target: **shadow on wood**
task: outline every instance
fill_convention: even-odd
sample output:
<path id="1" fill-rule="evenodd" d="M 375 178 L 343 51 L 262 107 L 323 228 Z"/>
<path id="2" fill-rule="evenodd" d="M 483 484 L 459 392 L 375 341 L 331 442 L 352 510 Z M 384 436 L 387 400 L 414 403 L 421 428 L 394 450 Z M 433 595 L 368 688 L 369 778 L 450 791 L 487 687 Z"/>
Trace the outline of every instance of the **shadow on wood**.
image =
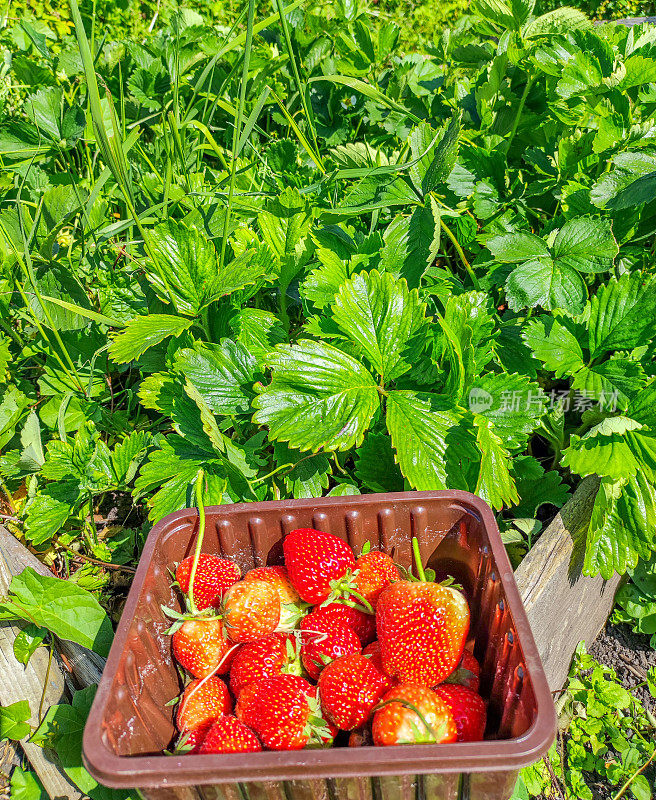
<path id="1" fill-rule="evenodd" d="M 599 486 L 599 478 L 592 476 L 583 480 L 572 497 L 563 507 L 519 566 L 515 575 L 551 689 L 561 689 L 565 681 L 576 646 L 582 640 L 591 643 L 604 626 L 613 606 L 615 594 L 621 579 L 617 574 L 607 582 L 598 576 L 593 579 L 582 575 L 583 558 L 580 545 L 582 537 L 588 527 L 595 497 Z"/>

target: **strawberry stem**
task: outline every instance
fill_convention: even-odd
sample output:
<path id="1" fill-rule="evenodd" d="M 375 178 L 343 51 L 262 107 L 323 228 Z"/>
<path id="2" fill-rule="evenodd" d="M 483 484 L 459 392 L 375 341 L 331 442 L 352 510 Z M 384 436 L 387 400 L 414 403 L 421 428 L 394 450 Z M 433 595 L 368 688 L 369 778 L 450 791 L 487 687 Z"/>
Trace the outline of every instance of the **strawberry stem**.
<path id="1" fill-rule="evenodd" d="M 194 583 L 198 564 L 201 553 L 205 530 L 205 510 L 203 500 L 203 492 L 204 470 L 200 468 L 196 479 L 195 488 L 196 499 L 199 515 L 199 524 L 198 533 L 190 577 L 189 584 L 189 593 L 188 591 L 190 610 L 195 614 L 197 610 L 194 599 Z"/>
<path id="2" fill-rule="evenodd" d="M 412 541 L 412 547 L 415 560 L 417 575 L 420 581 L 424 582 L 426 581 L 426 577 L 422 563 L 421 558 L 419 547 L 419 543 L 417 538 L 413 536 Z"/>

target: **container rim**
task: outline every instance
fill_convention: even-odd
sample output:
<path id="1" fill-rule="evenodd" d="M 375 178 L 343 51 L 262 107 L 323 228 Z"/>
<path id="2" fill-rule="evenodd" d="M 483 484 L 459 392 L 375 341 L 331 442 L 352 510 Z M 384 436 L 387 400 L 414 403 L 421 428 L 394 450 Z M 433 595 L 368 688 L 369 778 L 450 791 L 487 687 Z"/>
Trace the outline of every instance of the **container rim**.
<path id="1" fill-rule="evenodd" d="M 180 521 L 199 515 L 196 508 L 179 510 L 161 519 L 149 533 L 84 731 L 82 752 L 84 765 L 98 782 L 111 788 L 179 786 L 257 781 L 417 774 L 516 770 L 536 761 L 547 752 L 555 737 L 557 721 L 552 697 L 506 551 L 492 510 L 480 497 L 462 490 L 435 490 L 246 503 L 207 507 L 206 514 L 230 516 L 256 506 L 283 513 L 299 507 L 319 509 L 323 506 L 373 505 L 427 500 L 449 500 L 462 506 L 481 520 L 488 532 L 491 550 L 513 619 L 536 700 L 535 721 L 525 733 L 516 738 L 469 743 L 393 746 L 383 750 L 379 747 L 342 748 L 238 754 L 168 756 L 161 754 L 118 756 L 105 745 L 101 736 L 101 727 L 113 680 L 126 644 L 130 626 L 156 546 L 162 533 Z"/>

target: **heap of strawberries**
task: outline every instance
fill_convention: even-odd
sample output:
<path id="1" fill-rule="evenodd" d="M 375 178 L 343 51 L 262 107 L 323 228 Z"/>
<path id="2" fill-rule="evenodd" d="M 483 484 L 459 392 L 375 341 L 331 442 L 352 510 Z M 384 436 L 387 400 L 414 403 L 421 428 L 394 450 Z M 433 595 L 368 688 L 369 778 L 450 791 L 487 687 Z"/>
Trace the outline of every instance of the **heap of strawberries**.
<path id="1" fill-rule="evenodd" d="M 296 529 L 283 542 L 285 566 L 257 567 L 242 577 L 237 564 L 209 553 L 184 559 L 176 569 L 176 582 L 187 597 L 188 613 L 167 612 L 176 619 L 171 629 L 173 656 L 192 677 L 179 700 L 177 752 L 230 753 L 332 746 L 335 740 L 354 746 L 475 741 L 483 739 L 487 709 L 478 692 L 480 666 L 466 648 L 470 617 L 467 601 L 457 588 L 426 580 L 414 539 L 418 579 L 400 571 L 387 553 L 369 550 L 356 559 L 350 547 L 338 537 L 313 529 Z"/>

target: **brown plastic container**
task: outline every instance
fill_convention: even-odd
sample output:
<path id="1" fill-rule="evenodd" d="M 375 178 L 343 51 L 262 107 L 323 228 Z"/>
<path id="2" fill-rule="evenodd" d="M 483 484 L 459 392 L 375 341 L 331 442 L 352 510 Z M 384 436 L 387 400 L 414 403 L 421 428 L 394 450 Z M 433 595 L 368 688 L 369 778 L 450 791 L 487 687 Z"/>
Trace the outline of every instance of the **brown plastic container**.
<path id="1" fill-rule="evenodd" d="M 462 491 L 443 491 L 369 495 L 219 506 L 208 508 L 204 550 L 233 558 L 243 569 L 282 562 L 282 538 L 296 527 L 313 527 L 344 537 L 358 554 L 366 541 L 390 553 L 398 563 L 411 567 L 411 536 L 418 536 L 424 564 L 434 568 L 439 579 L 451 574 L 464 587 L 472 610 L 471 640 L 482 667 L 481 693 L 489 700 L 487 741 L 476 743 L 350 748 L 226 755 L 162 755 L 174 737 L 174 709 L 166 704 L 181 692 L 181 682 L 171 657 L 170 638 L 163 634 L 169 625 L 160 608 L 160 603 L 180 609 L 180 598 L 170 587 L 169 567 L 193 552 L 198 518 L 197 509 L 187 509 L 168 516 L 154 527 L 148 538 L 84 733 L 83 754 L 88 771 L 101 783 L 114 788 L 138 787 L 146 800 L 436 800 L 506 800 L 511 795 L 519 768 L 540 759 L 555 737 L 556 717 L 552 698 L 492 511 L 480 498 Z"/>

